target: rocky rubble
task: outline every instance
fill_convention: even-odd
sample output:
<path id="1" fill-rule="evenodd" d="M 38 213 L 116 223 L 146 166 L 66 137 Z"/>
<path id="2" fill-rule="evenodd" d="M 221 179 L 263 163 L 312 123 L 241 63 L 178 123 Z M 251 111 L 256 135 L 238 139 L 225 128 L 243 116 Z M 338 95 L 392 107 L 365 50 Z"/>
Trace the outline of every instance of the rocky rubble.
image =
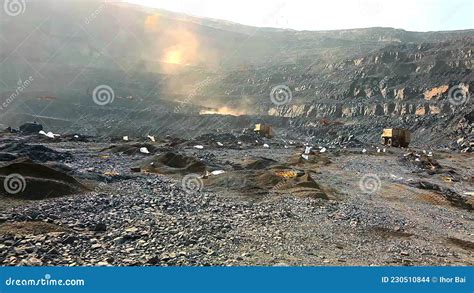
<path id="1" fill-rule="evenodd" d="M 154 145 L 149 143 L 129 143 L 131 144 L 112 145 L 100 151 L 103 152 L 108 152 L 120 154 L 125 154 L 130 156 L 139 155 L 145 155 L 154 154 L 158 152 L 158 148 Z"/>
<path id="2" fill-rule="evenodd" d="M 16 209 L 6 217 L 7 223 L 35 224 L 44 223 L 49 225 L 47 230 L 38 234 L 33 233 L 19 234 L 14 230 L 1 234 L 0 264 L 5 265 L 66 265 L 70 266 L 89 265 L 107 266 L 116 265 L 135 266 L 157 265 L 161 266 L 180 265 L 201 266 L 205 265 L 280 264 L 287 254 L 307 255 L 308 259 L 302 262 L 288 262 L 294 265 L 308 263 L 324 265 L 346 263 L 356 252 L 344 244 L 344 237 L 352 237 L 343 232 L 350 229 L 358 233 L 378 227 L 389 227 L 395 231 L 408 229 L 411 223 L 379 208 L 376 218 L 368 207 L 350 204 L 319 206 L 318 200 L 283 197 L 275 201 L 258 203 L 229 201 L 204 192 L 191 195 L 183 191 L 180 186 L 163 178 L 144 178 L 135 181 L 118 184 L 112 194 L 94 194 L 72 198 L 65 198 Z M 291 228 L 305 221 L 318 223 L 320 244 L 316 247 L 310 242 L 297 242 L 310 236 L 313 232 Z M 404 247 L 399 250 L 394 245 L 392 255 L 399 255 L 400 250 L 414 258 L 418 257 L 423 250 L 417 252 L 417 248 Z M 357 241 L 354 245 L 360 248 L 357 253 L 367 253 L 363 242 Z M 324 246 L 337 247 L 332 254 Z"/>
<path id="3" fill-rule="evenodd" d="M 60 232 L 32 236 L 10 235 L 1 235 L 3 247 L 0 257 L 0 263 L 10 265 L 20 265 L 24 264 L 37 265 L 189 265 L 231 264 L 236 261 L 231 256 L 242 259 L 235 249 L 240 240 L 234 234 L 240 229 L 256 229 L 251 225 L 257 218 L 263 215 L 270 218 L 277 217 L 281 222 L 286 218 L 278 212 L 261 205 L 235 204 L 226 204 L 210 194 L 200 193 L 189 195 L 173 183 L 161 178 L 143 178 L 130 183 L 120 184 L 113 195 L 99 194 L 76 198 L 67 198 L 16 210 L 8 217 L 10 221 L 25 221 L 44 222 L 61 227 Z M 28 258 L 23 258 L 22 251 L 28 251 Z M 141 191 L 139 195 L 133 192 L 138 186 Z M 39 241 L 42 245 L 36 246 Z"/>
<path id="4" fill-rule="evenodd" d="M 43 145 L 39 145 L 29 144 L 22 142 L 14 142 L 1 145 L 0 146 L 1 157 L 6 161 L 10 160 L 9 158 L 13 159 L 21 157 L 27 157 L 32 160 L 38 162 L 57 161 L 64 161 L 72 159 L 72 155 L 67 152 L 62 152 L 56 151 Z"/>
<path id="5" fill-rule="evenodd" d="M 5 192 L 0 197 L 0 265 L 86 265 L 113 266 L 154 265 L 162 266 L 179 265 L 329 265 L 401 265 L 432 265 L 461 263 L 470 264 L 465 258 L 469 252 L 444 239 L 453 238 L 465 243 L 470 227 L 468 214 L 473 205 L 468 193 L 471 184 L 467 181 L 462 197 L 442 176 L 449 176 L 454 181 L 464 180 L 466 173 L 445 161 L 441 164 L 419 150 L 412 150 L 405 160 L 400 158 L 407 152 L 393 149 L 385 154 L 371 150 L 363 154 L 359 147 L 350 147 L 355 138 L 341 138 L 336 141 L 344 150 L 323 150 L 298 141 L 287 145 L 269 139 L 270 149 L 256 143 L 242 148 L 216 147 L 193 148 L 195 141 L 188 145 L 189 140 L 166 138 L 156 143 L 157 153 L 146 158 L 118 152 L 100 152 L 112 145 L 105 143 L 64 141 L 47 144 L 52 149 L 66 149 L 73 155 L 66 166 L 60 162 L 22 162 L 23 169 L 14 169 L 25 176 L 28 185 L 44 194 L 56 189 L 51 184 L 80 188 L 47 200 L 26 201 Z M 375 183 L 366 188 L 377 188 L 368 195 L 359 181 L 367 173 L 376 174 Z M 12 172 L 11 166 L 0 170 L 3 179 Z M 187 175 L 193 176 L 194 184 L 187 186 Z M 172 141 L 179 141 L 171 152 L 169 146 Z M 430 166 L 438 166 L 433 173 Z M 426 201 L 438 197 L 434 203 Z M 15 161 L 4 164 L 21 164 Z"/>
<path id="6" fill-rule="evenodd" d="M 462 118 L 458 123 L 456 131 L 456 141 L 454 145 L 453 143 L 453 148 L 465 153 L 466 152 L 472 152 L 474 147 L 474 111 L 472 114 Z"/>
<path id="7" fill-rule="evenodd" d="M 421 189 L 429 190 L 433 190 L 443 195 L 446 199 L 448 201 L 453 205 L 471 211 L 474 209 L 472 202 L 469 197 L 459 193 L 458 191 L 450 188 L 443 187 L 438 184 L 430 182 L 425 180 L 420 180 L 422 181 L 410 182 L 411 185 Z"/>

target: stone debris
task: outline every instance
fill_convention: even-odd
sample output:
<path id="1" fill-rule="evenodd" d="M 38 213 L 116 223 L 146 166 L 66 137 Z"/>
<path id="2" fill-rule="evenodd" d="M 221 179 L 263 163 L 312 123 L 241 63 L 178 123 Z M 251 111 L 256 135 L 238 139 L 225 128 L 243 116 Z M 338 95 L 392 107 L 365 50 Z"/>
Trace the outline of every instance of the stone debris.
<path id="1" fill-rule="evenodd" d="M 60 135 L 59 134 L 55 134 L 52 132 L 47 132 L 46 134 L 46 132 L 42 130 L 38 132 L 40 133 L 39 134 L 51 139 L 55 139 L 60 137 Z"/>
<path id="2" fill-rule="evenodd" d="M 182 265 L 200 266 L 209 265 L 297 265 L 346 264 L 350 265 L 397 264 L 408 259 L 418 265 L 459 262 L 459 258 L 446 256 L 454 251 L 452 247 L 439 245 L 430 236 L 442 237 L 443 231 L 455 231 L 461 235 L 469 228 L 465 217 L 472 209 L 468 177 L 458 169 L 443 167 L 434 159 L 440 159 L 439 151 L 391 150 L 382 155 L 385 149 L 374 146 L 363 156 L 360 148 L 334 148 L 306 142 L 272 139 L 270 149 L 263 149 L 261 144 L 249 139 L 236 149 L 236 141 L 221 141 L 224 135 L 211 143 L 202 143 L 204 150 L 195 149 L 196 141 L 166 137 L 154 143 L 135 143 L 107 144 L 94 142 L 96 137 L 86 144 L 68 140 L 48 142 L 48 146 L 70 150 L 75 156 L 65 160 L 51 161 L 46 163 L 7 161 L 11 166 L 0 167 L 0 179 L 4 180 L 14 169 L 23 174 L 26 181 L 26 191 L 13 196 L 3 191 L 0 198 L 16 199 L 33 197 L 36 201 L 30 204 L 26 202 L 12 209 L 0 211 L 0 264 L 5 265 L 169 266 Z M 361 191 L 360 177 L 368 173 L 379 175 L 380 189 L 370 197 Z M 434 215 L 434 220 L 424 222 L 435 226 L 437 233 L 424 224 L 421 228 L 413 215 Z M 17 156 L 12 147 L 2 154 L 6 160 Z M 398 199 L 410 208 L 399 210 Z M 40 223 L 47 223 L 50 227 L 37 228 Z M 443 203 L 451 206 L 452 210 L 441 207 Z M 141 150 L 146 147 L 150 154 L 145 155 Z"/>
<path id="3" fill-rule="evenodd" d="M 146 154 L 150 154 L 150 152 L 147 147 L 141 147 L 140 150 L 141 153 Z"/>
<path id="4" fill-rule="evenodd" d="M 118 154 L 125 154 L 130 156 L 141 155 L 155 154 L 160 150 L 155 145 L 147 143 L 126 143 L 128 144 L 112 145 L 100 151 L 109 153 L 107 152 Z"/>
<path id="5" fill-rule="evenodd" d="M 11 159 L 22 157 L 27 157 L 32 160 L 40 162 L 55 161 L 64 161 L 73 159 L 71 153 L 67 152 L 62 152 L 56 151 L 43 145 L 29 144 L 22 142 L 15 142 L 11 143 L 0 145 L 0 151 L 5 153 L 12 154 Z"/>

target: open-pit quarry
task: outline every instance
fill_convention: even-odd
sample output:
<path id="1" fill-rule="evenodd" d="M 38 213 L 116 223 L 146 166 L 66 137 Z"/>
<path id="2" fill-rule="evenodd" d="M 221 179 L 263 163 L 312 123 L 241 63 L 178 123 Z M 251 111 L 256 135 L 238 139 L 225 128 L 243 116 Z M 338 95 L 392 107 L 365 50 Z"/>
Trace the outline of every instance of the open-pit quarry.
<path id="1" fill-rule="evenodd" d="M 28 10 L 14 20 L 0 20 L 0 266 L 372 266 L 474 266 L 474 159 L 473 62 L 474 30 L 423 33 L 387 28 L 375 28 L 329 31 L 299 31 L 252 27 L 140 7 L 124 3 L 64 1 L 49 6 L 50 1 L 28 2 Z M 404 129 L 412 135 L 408 147 L 383 146 L 381 136 L 384 129 Z M 271 134 L 255 131 L 256 124 L 271 126 Z"/>

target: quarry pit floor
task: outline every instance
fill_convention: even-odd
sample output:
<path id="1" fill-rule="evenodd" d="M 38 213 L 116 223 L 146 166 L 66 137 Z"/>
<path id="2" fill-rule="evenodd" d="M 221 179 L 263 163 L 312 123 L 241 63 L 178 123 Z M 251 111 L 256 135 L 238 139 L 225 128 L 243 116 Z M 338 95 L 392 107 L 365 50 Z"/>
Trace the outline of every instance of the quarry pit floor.
<path id="1" fill-rule="evenodd" d="M 65 196 L 38 200 L 28 200 L 8 195 L 0 195 L 0 264 L 8 266 L 25 265 L 98 266 L 239 266 L 243 265 L 274 266 L 361 266 L 414 265 L 431 266 L 474 265 L 473 171 L 474 161 L 471 154 L 435 151 L 428 157 L 419 149 L 346 148 L 328 149 L 323 152 L 315 146 L 310 163 L 300 159 L 305 150 L 305 146 L 255 145 L 239 148 L 208 146 L 198 149 L 191 144 L 165 147 L 158 143 L 154 154 L 137 153 L 133 155 L 103 151 L 115 144 L 88 142 L 53 142 L 40 144 L 57 151 L 72 153 L 72 159 L 54 163 L 66 166 L 87 187 L 87 191 Z M 173 152 L 205 162 L 210 171 L 225 171 L 218 175 L 195 174 L 191 192 L 185 181 L 189 173 L 144 172 L 135 170 L 146 160 L 165 152 Z M 287 179 L 276 183 L 266 178 L 279 170 L 307 174 L 306 181 L 283 188 L 272 188 L 268 185 L 286 186 Z M 226 180 L 216 180 L 226 174 L 233 174 Z"/>

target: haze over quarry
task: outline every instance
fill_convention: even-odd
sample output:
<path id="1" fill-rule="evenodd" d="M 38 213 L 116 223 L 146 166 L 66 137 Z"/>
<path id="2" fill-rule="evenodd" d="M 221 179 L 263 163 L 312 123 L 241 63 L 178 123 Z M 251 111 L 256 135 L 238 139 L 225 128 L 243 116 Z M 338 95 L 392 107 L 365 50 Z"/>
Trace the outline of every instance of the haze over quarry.
<path id="1" fill-rule="evenodd" d="M 329 30 L 374 27 L 391 27 L 414 31 L 432 31 L 470 29 L 474 28 L 474 2 L 469 0 L 455 0 L 451 1 L 435 0 L 390 0 L 386 1 L 374 0 L 336 0 L 332 1 L 322 0 L 311 1 L 299 0 L 262 0 L 258 1 L 246 0 L 230 0 L 226 1 L 212 0 L 186 0 L 182 1 L 160 0 L 128 0 L 128 2 L 199 16 L 232 21 L 238 23 L 260 27 L 269 27 L 288 28 L 300 30 Z"/>

